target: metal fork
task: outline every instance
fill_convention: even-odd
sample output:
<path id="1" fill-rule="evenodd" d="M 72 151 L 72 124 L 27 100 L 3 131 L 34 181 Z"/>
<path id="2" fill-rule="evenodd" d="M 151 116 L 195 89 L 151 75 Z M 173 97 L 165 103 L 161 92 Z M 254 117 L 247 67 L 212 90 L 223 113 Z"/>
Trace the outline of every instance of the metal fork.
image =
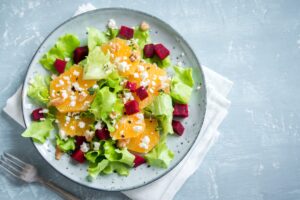
<path id="1" fill-rule="evenodd" d="M 32 165 L 31 165 L 8 153 L 3 153 L 1 156 L 0 163 L 0 167 L 13 176 L 26 182 L 29 183 L 37 182 L 48 187 L 62 197 L 67 200 L 80 200 L 80 199 L 51 182 L 45 180 L 39 176 L 38 177 L 38 172 L 36 168 Z"/>

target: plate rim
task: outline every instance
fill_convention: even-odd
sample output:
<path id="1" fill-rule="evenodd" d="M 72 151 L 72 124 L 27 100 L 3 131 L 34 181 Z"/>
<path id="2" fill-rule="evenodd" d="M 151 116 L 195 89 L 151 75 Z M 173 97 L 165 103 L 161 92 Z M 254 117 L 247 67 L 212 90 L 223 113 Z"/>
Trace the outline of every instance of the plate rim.
<path id="1" fill-rule="evenodd" d="M 207 108 L 207 91 L 205 78 L 203 68 L 196 55 L 193 48 L 189 44 L 183 37 L 180 33 L 165 21 L 151 14 L 142 11 L 129 8 L 117 7 L 107 7 L 103 8 L 98 8 L 94 10 L 88 11 L 75 16 L 73 16 L 64 21 L 57 26 L 46 36 L 37 49 L 33 55 L 28 65 L 23 83 L 21 95 L 21 101 L 22 117 L 25 125 L 25 129 L 27 129 L 26 118 L 24 113 L 24 99 L 26 95 L 25 92 L 26 79 L 27 79 L 29 71 L 31 68 L 31 64 L 43 45 L 54 32 L 61 27 L 70 21 L 71 21 L 84 15 L 88 15 L 93 13 L 110 10 L 137 13 L 152 18 L 166 26 L 173 31 L 186 46 L 191 52 L 201 72 L 202 83 L 201 86 L 204 90 L 204 115 L 203 120 L 200 121 L 200 128 L 197 132 L 199 133 L 188 149 L 187 153 L 171 167 L 167 168 L 165 172 L 149 181 L 129 188 L 121 189 L 106 189 L 94 187 L 90 185 L 75 180 L 65 174 L 57 169 L 42 155 L 37 146 L 31 138 L 31 140 L 33 145 L 37 151 L 40 156 L 56 171 L 64 177 L 70 180 L 75 183 L 86 187 L 94 190 L 103 191 L 116 191 L 120 192 L 123 191 L 127 191 L 139 188 L 150 184 L 158 180 L 166 175 L 174 169 L 186 156 L 190 152 L 196 141 L 200 136 L 200 132 L 201 132 L 206 114 Z"/>

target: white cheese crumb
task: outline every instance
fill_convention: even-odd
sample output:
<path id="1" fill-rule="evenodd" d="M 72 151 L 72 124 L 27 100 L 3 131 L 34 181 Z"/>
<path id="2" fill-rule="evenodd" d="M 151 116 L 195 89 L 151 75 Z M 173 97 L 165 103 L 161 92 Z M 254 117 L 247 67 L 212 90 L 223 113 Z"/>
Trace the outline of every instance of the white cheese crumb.
<path id="1" fill-rule="evenodd" d="M 150 140 L 149 136 L 145 136 L 142 140 L 142 142 L 149 144 L 150 142 Z"/>
<path id="2" fill-rule="evenodd" d="M 65 91 L 67 90 L 61 90 L 61 97 L 62 95 L 63 99 L 66 99 L 68 96 L 67 92 Z"/>
<path id="3" fill-rule="evenodd" d="M 128 70 L 129 70 L 129 65 L 125 62 L 121 62 L 120 64 L 119 62 L 118 69 L 123 72 L 124 72 Z"/>
<path id="4" fill-rule="evenodd" d="M 79 120 L 80 118 L 80 116 L 78 115 L 74 117 L 76 119 L 74 120 Z"/>
<path id="5" fill-rule="evenodd" d="M 77 97 L 73 95 L 71 96 L 70 97 L 71 101 L 75 101 L 77 98 Z"/>
<path id="6" fill-rule="evenodd" d="M 92 138 L 94 136 L 95 132 L 94 131 L 86 130 L 85 133 L 85 137 L 88 138 Z"/>
<path id="7" fill-rule="evenodd" d="M 65 120 L 68 124 L 69 123 L 71 119 L 68 115 L 67 117 L 66 115 Z"/>
<path id="8" fill-rule="evenodd" d="M 79 76 L 80 74 L 81 73 L 76 70 L 74 70 L 73 73 L 74 76 Z"/>
<path id="9" fill-rule="evenodd" d="M 136 115 L 139 120 L 143 120 L 144 119 L 144 115 L 141 113 L 137 113 Z"/>
<path id="10" fill-rule="evenodd" d="M 66 62 L 69 62 L 70 60 L 69 56 L 68 58 L 67 56 L 65 59 Z"/>
<path id="11" fill-rule="evenodd" d="M 60 130 L 59 133 L 61 139 L 66 140 L 67 138 L 67 136 L 64 130 Z"/>
<path id="12" fill-rule="evenodd" d="M 72 86 L 76 89 L 74 90 L 81 91 L 82 91 L 82 89 L 79 85 L 78 82 L 73 83 Z"/>
<path id="13" fill-rule="evenodd" d="M 90 148 L 89 147 L 87 143 L 85 142 L 84 141 L 80 147 L 80 150 L 85 153 L 89 151 Z"/>
<path id="14" fill-rule="evenodd" d="M 70 81 L 70 78 L 67 76 L 63 76 L 63 79 L 67 81 Z"/>
<path id="15" fill-rule="evenodd" d="M 154 90 L 151 88 L 149 89 L 150 93 L 154 93 Z"/>
<path id="16" fill-rule="evenodd" d="M 138 73 L 134 73 L 134 78 L 139 78 L 139 74 Z"/>
<path id="17" fill-rule="evenodd" d="M 144 71 L 145 70 L 144 66 L 140 65 L 138 67 L 139 72 L 140 71 Z"/>
<path id="18" fill-rule="evenodd" d="M 98 142 L 93 142 L 93 147 L 95 148 L 92 148 L 96 151 L 98 151 L 100 147 L 100 143 Z"/>
<path id="19" fill-rule="evenodd" d="M 133 129 L 135 132 L 141 132 L 143 128 L 141 127 L 143 126 L 134 126 Z"/>
<path id="20" fill-rule="evenodd" d="M 80 95 L 84 97 L 87 97 L 88 96 L 86 92 L 81 92 Z"/>
<path id="21" fill-rule="evenodd" d="M 98 120 L 95 126 L 96 131 L 98 129 L 102 129 L 102 121 L 100 120 L 99 122 Z"/>
<path id="22" fill-rule="evenodd" d="M 109 19 L 108 24 L 107 23 L 108 28 L 115 29 L 117 28 L 116 21 L 113 19 Z"/>
<path id="23" fill-rule="evenodd" d="M 76 103 L 76 101 L 71 101 L 69 105 L 72 107 L 75 107 Z"/>
<path id="24" fill-rule="evenodd" d="M 70 126 L 71 131 L 72 130 L 75 130 L 75 127 L 74 126 Z"/>
<path id="25" fill-rule="evenodd" d="M 147 73 L 146 71 L 142 73 L 141 76 L 142 79 L 145 79 L 149 77 L 148 72 Z"/>
<path id="26" fill-rule="evenodd" d="M 93 87 L 93 89 L 98 89 L 100 87 L 96 84 L 94 84 Z"/>
<path id="27" fill-rule="evenodd" d="M 140 82 L 140 86 L 141 86 L 145 87 L 149 85 L 150 81 L 151 80 L 144 80 Z"/>
<path id="28" fill-rule="evenodd" d="M 52 73 L 51 78 L 53 80 L 57 78 L 57 75 L 53 74 Z"/>
<path id="29" fill-rule="evenodd" d="M 202 89 L 201 88 L 200 84 L 199 87 L 198 85 L 196 89 L 198 90 Z"/>
<path id="30" fill-rule="evenodd" d="M 150 138 L 147 136 L 145 136 L 142 140 L 140 144 L 138 145 L 142 148 L 147 149 L 149 148 Z"/>
<path id="31" fill-rule="evenodd" d="M 85 122 L 81 121 L 78 123 L 78 125 L 80 128 L 84 128 L 85 126 Z"/>
<path id="32" fill-rule="evenodd" d="M 153 81 L 151 82 L 154 87 L 156 84 L 156 83 L 157 82 Z"/>

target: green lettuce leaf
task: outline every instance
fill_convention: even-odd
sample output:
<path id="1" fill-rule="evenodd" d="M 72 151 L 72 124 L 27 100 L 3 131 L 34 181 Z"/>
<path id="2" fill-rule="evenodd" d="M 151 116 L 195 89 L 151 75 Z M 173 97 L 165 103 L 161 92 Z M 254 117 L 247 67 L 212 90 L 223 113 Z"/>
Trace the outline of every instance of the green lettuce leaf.
<path id="1" fill-rule="evenodd" d="M 109 40 L 113 39 L 113 38 L 117 37 L 118 33 L 119 33 L 119 29 L 116 29 L 108 28 L 107 31 L 104 32 L 104 33 L 108 39 Z"/>
<path id="2" fill-rule="evenodd" d="M 106 37 L 105 33 L 101 32 L 97 29 L 92 27 L 88 27 L 87 29 L 88 35 L 88 48 L 90 52 L 97 46 L 101 46 L 104 43 L 108 42 L 108 38 Z"/>
<path id="3" fill-rule="evenodd" d="M 90 179 L 94 179 L 108 166 L 109 162 L 108 160 L 104 159 L 103 160 L 97 163 L 91 163 L 88 168 L 88 172 L 89 176 Z"/>
<path id="4" fill-rule="evenodd" d="M 115 147 L 112 141 L 106 141 L 104 144 L 104 156 L 110 161 L 123 163 L 131 167 L 133 166 L 133 161 L 134 163 L 135 156 L 128 151 L 127 149 L 123 149 L 121 150 Z"/>
<path id="5" fill-rule="evenodd" d="M 80 44 L 80 42 L 76 35 L 69 34 L 65 34 L 59 38 L 54 46 L 45 54 L 43 56 L 40 60 L 40 62 L 44 68 L 53 72 L 56 72 L 56 70 L 53 65 L 56 59 L 58 58 L 63 60 L 66 58 L 72 58 L 73 52 Z M 68 62 L 72 62 L 72 60 Z"/>
<path id="6" fill-rule="evenodd" d="M 66 139 L 68 140 L 62 140 L 57 134 L 56 137 L 56 144 L 59 148 L 61 150 L 64 152 L 68 152 L 74 150 L 75 150 L 75 139 L 70 137 L 71 138 Z"/>
<path id="7" fill-rule="evenodd" d="M 102 156 L 103 152 L 102 150 L 97 150 L 99 151 L 92 150 L 94 151 L 90 151 L 86 153 L 85 154 L 85 158 L 89 161 L 93 163 L 96 163 L 96 160 L 100 157 L 98 156 Z"/>
<path id="8" fill-rule="evenodd" d="M 98 83 L 99 87 L 100 88 L 104 88 L 102 87 L 107 86 L 111 89 L 109 90 L 112 91 L 115 93 L 119 92 L 123 90 L 123 86 L 121 85 L 121 81 L 123 80 L 120 75 L 119 75 L 117 71 L 113 71 L 113 72 L 109 74 L 106 78 L 107 79 L 103 79 Z"/>
<path id="9" fill-rule="evenodd" d="M 105 122 L 110 132 L 114 131 L 112 120 L 109 116 L 110 113 L 115 112 L 115 114 L 119 116 L 118 118 L 122 116 L 123 112 L 123 105 L 122 101 L 118 98 L 117 97 L 116 93 L 110 91 L 108 86 L 106 86 L 97 91 L 95 98 L 92 103 L 89 111 L 95 115 L 96 120 L 101 120 Z"/>
<path id="10" fill-rule="evenodd" d="M 150 37 L 149 30 L 145 31 L 141 30 L 140 27 L 136 27 L 134 30 L 134 38 L 137 39 L 137 42 L 141 50 L 143 50 L 145 44 L 147 44 L 151 42 Z"/>
<path id="11" fill-rule="evenodd" d="M 193 89 L 194 82 L 192 76 L 192 68 L 184 68 L 175 66 L 174 68 L 175 74 L 171 82 L 171 96 L 175 102 L 181 103 L 185 104 L 189 102 Z"/>
<path id="12" fill-rule="evenodd" d="M 163 69 L 169 67 L 171 64 L 170 56 L 169 56 L 162 60 L 158 57 L 156 55 L 152 58 L 148 58 L 144 59 L 146 62 L 151 63 L 151 64 L 156 63 L 158 67 L 163 68 Z"/>
<path id="13" fill-rule="evenodd" d="M 43 106 L 46 105 L 49 101 L 50 96 L 49 95 L 49 91 L 50 77 L 48 76 L 44 76 L 36 74 L 34 78 L 31 79 L 29 85 L 27 95 L 36 103 Z"/>
<path id="14" fill-rule="evenodd" d="M 110 174 L 114 172 L 115 172 L 122 176 L 128 176 L 129 174 L 130 166 L 129 168 L 126 164 L 118 162 L 109 162 L 109 163 L 106 168 L 102 171 L 105 174 Z"/>
<path id="15" fill-rule="evenodd" d="M 22 133 L 22 136 L 25 137 L 31 137 L 36 142 L 41 143 L 43 144 L 49 136 L 52 129 L 53 130 L 54 128 L 52 124 L 52 120 L 48 119 L 46 119 L 46 120 L 38 122 L 32 122 L 32 124 L 28 127 L 26 131 Z"/>
<path id="16" fill-rule="evenodd" d="M 83 79 L 86 80 L 99 80 L 104 79 L 113 71 L 115 67 L 114 65 L 110 63 L 110 55 L 108 54 L 105 55 L 103 51 L 102 51 L 100 47 L 96 46 L 88 55 L 86 59 L 86 63 L 84 66 L 84 70 Z"/>
<path id="17" fill-rule="evenodd" d="M 161 141 L 158 145 L 153 148 L 150 152 L 145 155 L 146 160 L 149 165 L 161 168 L 168 168 L 168 167 L 170 163 L 173 159 L 174 158 L 174 154 L 167 146 L 165 141 Z"/>
<path id="18" fill-rule="evenodd" d="M 171 97 L 167 94 L 166 93 L 162 93 L 156 97 L 152 103 L 151 105 L 146 108 L 146 112 L 148 112 L 155 116 L 157 118 L 162 129 L 162 133 L 166 135 L 168 133 L 173 134 L 174 132 L 172 126 L 173 110 L 172 101 Z"/>

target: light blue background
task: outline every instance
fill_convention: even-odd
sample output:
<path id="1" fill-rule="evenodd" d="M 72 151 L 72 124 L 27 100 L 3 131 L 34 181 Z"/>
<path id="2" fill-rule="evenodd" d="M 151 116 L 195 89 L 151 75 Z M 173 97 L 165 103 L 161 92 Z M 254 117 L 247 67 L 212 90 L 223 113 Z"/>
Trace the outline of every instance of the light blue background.
<path id="1" fill-rule="evenodd" d="M 212 149 L 197 172 L 189 179 L 178 193 L 175 199 L 192 199 L 259 200 L 300 199 L 300 123 L 299 89 L 300 83 L 300 1 L 268 0 L 264 1 L 258 0 L 250 1 L 244 0 L 224 1 L 218 0 L 196 1 L 108 1 L 89 1 L 97 7 L 126 7 L 148 12 L 166 21 L 182 34 L 194 49 L 201 63 L 228 77 L 235 82 L 230 97 L 232 105 L 228 116 L 220 128 L 221 134 L 220 139 Z M 32 56 L 44 38 L 58 25 L 73 15 L 78 6 L 85 2 L 80 0 L 54 1 L 0 0 L 0 108 L 4 106 L 7 98 L 13 94 L 22 82 L 28 65 Z M 20 135 L 23 129 L 1 111 L 0 124 L 0 152 L 5 151 L 12 152 L 37 165 L 43 176 L 47 177 L 85 199 L 128 199 L 120 193 L 100 192 L 82 187 L 57 174 L 38 154 L 29 140 L 22 139 Z M 57 195 L 38 185 L 25 185 L 0 173 L 0 199 L 60 199 Z"/>

